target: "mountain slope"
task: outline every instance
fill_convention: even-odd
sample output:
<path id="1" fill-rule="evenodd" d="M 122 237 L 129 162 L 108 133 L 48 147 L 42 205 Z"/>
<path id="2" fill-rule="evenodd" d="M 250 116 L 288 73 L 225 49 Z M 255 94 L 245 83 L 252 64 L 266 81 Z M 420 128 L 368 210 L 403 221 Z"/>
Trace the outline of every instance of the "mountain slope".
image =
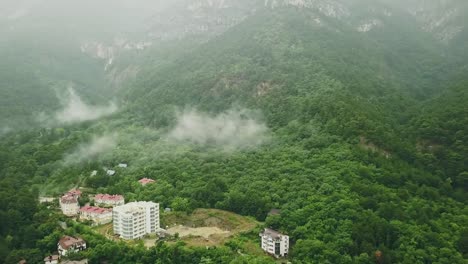
<path id="1" fill-rule="evenodd" d="M 258 253 L 258 230 L 231 238 L 226 244 L 211 248 L 188 247 L 180 241 L 172 243 L 159 242 L 149 249 L 108 240 L 81 224 L 70 221 L 65 232 L 56 222 L 62 218 L 35 201 L 37 195 L 57 195 L 78 185 L 93 193 L 123 194 L 127 200 L 152 200 L 183 214 L 198 208 L 217 208 L 256 218 L 267 226 L 288 234 L 291 239 L 290 262 L 302 263 L 465 263 L 468 219 L 466 203 L 466 82 L 455 68 L 465 65 L 456 55 L 461 53 L 462 33 L 442 42 L 435 31 L 423 29 L 427 20 L 421 21 L 411 12 L 427 1 L 411 1 L 411 5 L 397 5 L 389 1 L 365 1 L 279 0 L 263 1 L 182 0 L 169 3 L 166 8 L 183 11 L 161 31 L 156 25 L 168 22 L 162 12 L 149 19 L 148 35 L 153 34 L 152 45 L 135 53 L 106 52 L 141 40 L 142 34 L 124 43 L 111 38 L 89 41 L 79 64 L 89 66 L 82 75 L 66 75 L 73 79 L 95 70 L 104 79 L 132 69 L 133 78 L 124 78 L 116 94 L 121 97 L 122 111 L 98 121 L 6 134 L 0 140 L 0 196 L 3 202 L 0 209 L 0 258 L 16 263 L 21 256 L 34 256 L 39 259 L 56 249 L 56 238 L 64 233 L 85 235 L 90 249 L 80 254 L 94 262 L 121 263 L 274 263 L 273 259 Z M 136 182 L 143 177 L 153 178 L 157 183 L 143 187 Z M 110 178 L 104 171 L 115 167 L 116 174 Z M 281 215 L 268 215 L 270 209 L 279 209 Z M 82 91 L 94 91 L 91 86 L 83 85 Z M 127 168 L 117 168 L 121 162 L 129 163 Z M 105 66 L 111 58 L 116 60 L 105 70 Z M 47 87 L 40 86 L 45 98 Z"/>

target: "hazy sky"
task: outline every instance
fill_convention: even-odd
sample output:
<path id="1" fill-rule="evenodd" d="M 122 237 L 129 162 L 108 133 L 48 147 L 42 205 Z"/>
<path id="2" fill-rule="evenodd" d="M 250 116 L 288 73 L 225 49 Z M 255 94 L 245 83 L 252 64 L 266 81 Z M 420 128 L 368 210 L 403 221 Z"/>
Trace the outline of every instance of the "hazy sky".
<path id="1" fill-rule="evenodd" d="M 0 0 L 0 23 L 5 23 L 26 29 L 30 26 L 38 28 L 38 26 L 55 27 L 74 28 L 81 27 L 80 30 L 88 28 L 92 31 L 103 29 L 117 31 L 137 31 L 141 29 L 145 26 L 144 22 L 153 15 L 163 10 L 163 1 L 157 0 L 69 0 Z"/>

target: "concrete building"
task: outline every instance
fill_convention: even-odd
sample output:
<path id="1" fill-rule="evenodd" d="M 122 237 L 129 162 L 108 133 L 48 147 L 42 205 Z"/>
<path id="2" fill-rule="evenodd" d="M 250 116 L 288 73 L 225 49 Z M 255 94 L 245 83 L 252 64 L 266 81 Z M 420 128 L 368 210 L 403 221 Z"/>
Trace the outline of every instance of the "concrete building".
<path id="1" fill-rule="evenodd" d="M 110 209 L 103 208 L 91 206 L 85 206 L 80 209 L 80 219 L 83 220 L 88 220 L 92 221 L 95 225 L 100 225 L 110 223 L 112 220 L 112 210 Z"/>
<path id="2" fill-rule="evenodd" d="M 284 257 L 288 255 L 289 249 L 289 237 L 271 229 L 265 228 L 263 232 L 259 234 L 261 238 L 261 246 L 263 250 L 269 254 L 273 255 L 278 258 L 279 257 Z"/>
<path id="3" fill-rule="evenodd" d="M 80 209 L 77 196 L 68 194 L 66 194 L 59 199 L 60 207 L 64 215 L 69 216 L 74 216 L 78 214 Z"/>
<path id="4" fill-rule="evenodd" d="M 122 239 L 135 239 L 140 238 L 147 234 L 154 234 L 160 229 L 159 212 L 159 204 L 151 202 L 133 202 L 124 205 L 115 207 L 113 210 L 113 222 L 114 234 L 118 234 Z"/>
<path id="5" fill-rule="evenodd" d="M 65 256 L 70 252 L 77 252 L 86 249 L 86 243 L 83 239 L 79 238 L 76 238 L 68 236 L 63 236 L 57 244 L 58 248 L 59 255 L 64 256 Z"/>
<path id="6" fill-rule="evenodd" d="M 80 190 L 76 189 L 72 189 L 66 193 L 59 199 L 59 203 L 62 211 L 64 215 L 70 216 L 74 216 L 78 214 L 79 212 L 79 206 L 78 199 L 81 195 L 82 193 Z"/>
<path id="7" fill-rule="evenodd" d="M 95 204 L 106 206 L 113 206 L 111 207 L 123 205 L 125 204 L 124 197 L 121 195 L 117 195 L 101 194 L 97 194 L 96 196 L 95 194 L 94 200 Z"/>

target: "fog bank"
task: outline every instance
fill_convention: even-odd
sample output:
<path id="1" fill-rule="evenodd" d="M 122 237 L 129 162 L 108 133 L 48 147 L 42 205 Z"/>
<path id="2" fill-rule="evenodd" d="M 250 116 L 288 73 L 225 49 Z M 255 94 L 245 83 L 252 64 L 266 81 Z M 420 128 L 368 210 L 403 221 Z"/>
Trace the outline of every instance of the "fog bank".
<path id="1" fill-rule="evenodd" d="M 182 112 L 177 115 L 177 119 L 175 127 L 168 133 L 168 138 L 176 142 L 188 142 L 203 145 L 216 145 L 228 149 L 244 148 L 257 146 L 263 143 L 267 140 L 268 129 L 266 125 L 255 118 L 254 113 L 247 110 L 231 110 L 215 116 L 193 110 L 188 110 Z"/>
<path id="2" fill-rule="evenodd" d="M 111 134 L 98 136 L 93 137 L 89 142 L 81 144 L 72 152 L 65 157 L 65 163 L 70 164 L 74 164 L 92 160 L 97 158 L 103 154 L 110 152 L 117 146 L 117 134 Z"/>

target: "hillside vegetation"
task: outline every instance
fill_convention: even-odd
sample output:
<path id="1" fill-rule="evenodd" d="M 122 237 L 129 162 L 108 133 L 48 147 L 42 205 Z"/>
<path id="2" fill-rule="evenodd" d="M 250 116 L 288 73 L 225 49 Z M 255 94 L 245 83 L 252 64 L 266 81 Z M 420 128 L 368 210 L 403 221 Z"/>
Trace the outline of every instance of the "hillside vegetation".
<path id="1" fill-rule="evenodd" d="M 63 231 L 57 224 L 58 214 L 37 203 L 39 194 L 57 195 L 78 184 L 94 193 L 123 194 L 127 201 L 145 200 L 159 202 L 162 208 L 171 207 L 176 215 L 197 215 L 201 208 L 224 210 L 253 218 L 267 226 L 288 234 L 291 240 L 290 262 L 302 263 L 466 263 L 468 256 L 468 189 L 467 102 L 468 80 L 462 73 L 466 63 L 458 49 L 463 33 L 449 43 L 438 40 L 432 32 L 421 30 L 414 16 L 380 2 L 371 5 L 377 10 L 383 6 L 391 10 L 392 16 L 381 14 L 382 27 L 377 30 L 357 30 L 356 24 L 373 12 L 355 6 L 349 19 L 340 19 L 300 6 L 265 7 L 228 29 L 210 37 L 187 36 L 178 40 L 161 40 L 158 45 L 120 63 L 119 68 L 128 60 L 140 68 L 135 78 L 125 83 L 118 93 L 121 104 L 118 112 L 100 119 L 71 125 L 57 124 L 50 128 L 35 128 L 2 135 L 0 142 L 0 259 L 14 264 L 22 257 L 39 259 L 55 250 L 56 240 L 62 234 L 82 234 L 88 242 L 89 250 L 79 253 L 94 263 L 273 263 L 275 259 L 257 254 L 258 230 L 249 228 L 214 248 L 199 247 L 179 241 L 169 243 L 159 242 L 148 250 L 142 244 L 133 245 L 107 240 L 86 227 L 67 220 L 70 227 Z M 32 84 L 38 88 L 34 103 L 48 104 L 47 85 L 29 77 L 16 77 L 27 91 Z M 116 175 L 109 177 L 103 168 L 114 168 L 121 162 L 129 163 L 129 168 L 116 168 Z M 157 182 L 143 187 L 136 181 L 144 177 L 153 178 Z M 270 209 L 280 209 L 280 215 L 268 215 Z M 6 88 L 13 98 L 23 95 Z M 31 71 L 26 67 L 21 74 Z M 6 106 L 7 112 L 15 108 Z"/>

